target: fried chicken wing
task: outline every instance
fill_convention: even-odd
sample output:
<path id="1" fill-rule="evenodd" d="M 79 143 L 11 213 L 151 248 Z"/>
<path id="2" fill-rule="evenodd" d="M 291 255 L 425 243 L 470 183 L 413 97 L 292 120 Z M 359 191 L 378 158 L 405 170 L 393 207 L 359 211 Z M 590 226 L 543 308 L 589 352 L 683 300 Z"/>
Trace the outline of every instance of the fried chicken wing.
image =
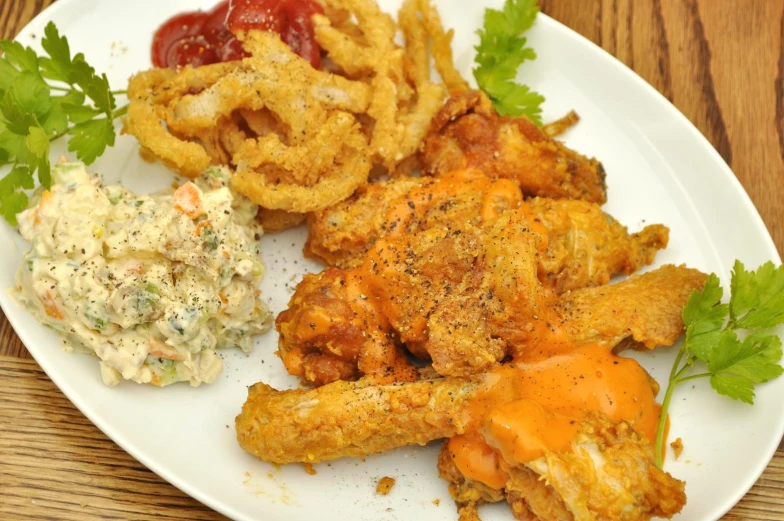
<path id="1" fill-rule="evenodd" d="M 628 422 L 611 422 L 601 415 L 593 413 L 585 416 L 580 431 L 567 451 L 549 451 L 542 457 L 520 466 L 512 467 L 502 461 L 507 477 L 502 487 L 494 487 L 464 476 L 456 464 L 448 441 L 444 441 L 438 460 L 439 473 L 449 484 L 450 493 L 456 502 L 461 519 L 475 519 L 476 508 L 479 504 L 508 500 L 517 520 L 562 521 L 640 521 L 656 517 L 670 518 L 682 508 L 686 501 L 683 483 L 656 467 L 651 442 L 637 434 Z"/>
<path id="2" fill-rule="evenodd" d="M 236 427 L 239 443 L 245 450 L 266 461 L 280 464 L 296 462 L 316 462 L 348 456 L 360 457 L 410 444 L 424 444 L 432 440 L 460 433 L 464 428 L 460 412 L 476 394 L 483 376 L 470 379 L 442 378 L 387 385 L 371 385 L 370 381 L 345 382 L 339 381 L 318 388 L 277 391 L 260 382 L 250 388 L 248 398 L 236 420 Z"/>
<path id="3" fill-rule="evenodd" d="M 432 121 L 430 129 L 425 138 L 422 151 L 423 170 L 432 175 L 438 175 L 457 169 L 472 167 L 480 168 L 490 177 L 510 179 L 517 183 L 526 195 L 553 198 L 579 199 L 601 204 L 606 201 L 605 171 L 600 163 L 594 159 L 589 159 L 569 149 L 561 143 L 549 137 L 525 117 L 513 118 L 498 115 L 488 98 L 479 91 L 467 91 L 450 98 Z"/>
<path id="4" fill-rule="evenodd" d="M 674 308 L 666 301 L 685 303 L 694 290 L 701 289 L 707 277 L 701 271 L 670 265 L 665 266 L 642 275 L 635 275 L 619 284 L 571 292 L 554 301 L 552 307 L 556 315 L 563 318 L 560 324 L 570 337 L 582 342 L 605 341 L 615 344 L 628 337 L 649 348 L 661 345 L 671 345 L 682 333 L 682 324 L 675 315 L 680 315 L 682 307 Z"/>
<path id="5" fill-rule="evenodd" d="M 273 463 L 316 462 L 348 456 L 362 456 L 410 444 L 422 445 L 437 438 L 458 436 L 446 443 L 438 462 L 441 475 L 451 483 L 450 490 L 461 510 L 461 519 L 475 519 L 477 504 L 508 499 L 519 519 L 601 521 L 646 520 L 654 516 L 670 517 L 685 504 L 684 485 L 656 467 L 649 439 L 637 432 L 626 412 L 618 412 L 611 405 L 595 407 L 590 399 L 583 402 L 587 410 L 576 411 L 566 418 L 573 431 L 563 444 L 556 440 L 554 448 L 544 436 L 561 437 L 557 423 L 550 423 L 560 410 L 533 402 L 535 409 L 523 404 L 541 396 L 545 405 L 554 396 L 531 379 L 548 366 L 546 360 L 540 368 L 524 365 L 497 366 L 487 373 L 467 378 L 445 377 L 382 386 L 366 379 L 355 382 L 338 381 L 315 389 L 277 391 L 261 383 L 253 386 L 236 422 L 238 441 L 244 449 L 262 459 Z M 629 404 L 655 405 L 653 395 L 638 395 L 633 384 L 629 390 L 620 389 L 616 395 L 635 394 L 623 398 Z M 573 401 L 573 384 L 567 381 L 566 389 L 553 391 Z M 610 361 L 637 367 L 634 360 L 618 358 L 607 350 Z M 461 437 L 470 439 L 468 454 L 453 442 Z M 587 376 L 589 389 L 603 382 L 603 375 Z M 544 425 L 537 417 L 535 410 L 543 410 Z M 479 456 L 472 445 L 479 444 Z"/>
<path id="6" fill-rule="evenodd" d="M 657 309 L 638 305 L 636 290 L 624 292 L 629 282 L 601 291 L 603 307 L 593 306 L 592 293 L 572 292 L 565 301 L 553 300 L 541 281 L 549 282 L 546 266 L 558 271 L 554 284 L 562 289 L 579 280 L 606 282 L 610 275 L 591 268 L 579 271 L 577 258 L 596 256 L 600 265 L 605 255 L 615 256 L 616 267 L 630 266 L 629 258 L 642 249 L 634 239 L 649 240 L 645 237 L 627 237 L 624 228 L 597 211 L 599 216 L 589 217 L 576 210 L 573 222 L 581 222 L 587 236 L 596 231 L 591 228 L 616 226 L 629 245 L 623 254 L 606 253 L 613 248 L 597 238 L 597 247 L 590 247 L 564 223 L 568 217 L 551 210 L 555 205 L 575 209 L 589 203 L 571 201 L 540 203 L 502 212 L 477 225 L 462 219 L 446 221 L 442 216 L 429 226 L 408 228 L 410 221 L 427 221 L 428 212 L 417 212 L 430 198 L 427 191 L 410 193 L 404 209 L 394 210 L 396 227 L 374 242 L 360 267 L 349 270 L 331 270 L 302 284 L 296 291 L 287 310 L 278 317 L 279 352 L 290 373 L 309 384 L 320 385 L 341 378 L 373 374 L 379 377 L 398 375 L 406 363 L 401 344 L 419 358 L 432 360 L 434 370 L 442 375 L 461 376 L 479 373 L 512 352 L 512 346 L 527 347 L 543 327 L 557 328 L 571 313 L 584 322 L 568 333 L 584 341 L 618 342 L 628 335 L 648 345 L 671 342 L 681 333 L 680 308 L 661 322 L 674 325 L 672 331 L 660 331 L 655 322 L 645 323 Z M 704 274 L 683 268 L 670 268 L 641 290 L 655 287 L 677 301 L 703 282 Z M 490 190 L 458 190 L 465 201 L 495 192 Z M 352 325 L 357 343 L 337 340 L 349 321 Z M 324 369 L 339 365 L 346 370 L 339 374 Z M 473 175 L 470 186 L 488 181 Z M 548 212 L 559 216 L 544 224 Z M 346 310 L 338 315 L 330 311 L 330 307 Z M 554 244 L 551 235 L 564 238 Z M 444 205 L 436 201 L 436 213 Z M 670 283 L 659 284 L 671 277 Z"/>
<path id="7" fill-rule="evenodd" d="M 540 275 L 543 281 L 559 293 L 572 289 L 605 284 L 617 273 L 629 274 L 652 262 L 658 250 L 667 246 L 669 229 L 661 225 L 651 225 L 634 234 L 629 234 L 626 228 L 601 210 L 598 205 L 584 201 L 537 198 L 522 201 L 521 192 L 505 180 L 492 180 L 477 170 L 453 172 L 437 178 L 420 178 L 404 177 L 369 185 L 347 200 L 324 210 L 311 213 L 308 220 L 309 234 L 305 249 L 307 255 L 341 268 L 353 268 L 361 265 L 365 255 L 379 238 L 404 234 L 418 234 L 431 227 L 467 223 L 478 225 L 509 209 L 518 208 L 527 213 L 536 226 L 546 233 L 549 246 L 540 260 Z"/>

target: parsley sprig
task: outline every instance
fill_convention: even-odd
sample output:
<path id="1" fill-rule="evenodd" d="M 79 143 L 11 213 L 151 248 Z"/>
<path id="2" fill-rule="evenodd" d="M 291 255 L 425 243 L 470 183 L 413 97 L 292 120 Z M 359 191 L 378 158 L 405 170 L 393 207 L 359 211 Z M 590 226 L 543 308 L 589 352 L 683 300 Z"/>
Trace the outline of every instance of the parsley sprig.
<path id="1" fill-rule="evenodd" d="M 772 262 L 765 263 L 755 271 L 747 271 L 741 261 L 736 261 L 733 268 L 730 287 L 731 293 L 729 304 L 722 304 L 723 290 L 717 275 L 711 274 L 702 290 L 693 292 L 683 310 L 683 318 L 686 329 L 685 339 L 673 366 L 663 401 L 655 448 L 657 466 L 662 467 L 664 434 L 669 406 L 674 389 L 683 382 L 709 377 L 711 386 L 720 394 L 753 405 L 755 385 L 779 377 L 784 371 L 779 363 L 782 357 L 782 345 L 780 337 L 765 331 L 784 323 L 784 266 L 775 267 Z M 708 370 L 694 374 L 695 367 L 698 362 Z M 742 338 L 738 334 L 739 330 L 746 332 Z"/>
<path id="2" fill-rule="evenodd" d="M 526 85 L 514 83 L 520 66 L 524 61 L 536 59 L 536 54 L 533 48 L 527 46 L 527 40 L 522 34 L 532 27 L 539 10 L 536 0 L 506 0 L 502 11 L 491 9 L 485 9 L 483 28 L 477 31 L 480 37 L 480 43 L 475 48 L 477 52 L 475 59 L 477 67 L 472 71 L 480 89 L 490 98 L 499 114 L 515 116 L 525 115 L 541 127 L 541 105 L 545 99 L 541 94 L 532 90 Z"/>
<path id="3" fill-rule="evenodd" d="M 93 67 L 86 63 L 83 54 L 79 53 L 72 57 L 67 39 L 61 36 L 53 23 L 49 22 L 45 29 L 41 44 L 47 56 L 38 56 L 34 50 L 15 41 L 3 40 L 0 45 L 3 54 L 0 58 L 0 167 L 10 165 L 10 172 L 0 180 L 0 214 L 11 224 L 16 226 L 16 214 L 28 206 L 28 197 L 24 190 L 34 188 L 34 173 L 43 187 L 49 188 L 51 184 L 49 154 L 50 142 L 62 136 L 69 134 L 68 150 L 75 153 L 77 158 L 87 164 L 91 163 L 115 142 L 114 120 L 125 113 L 127 107 L 117 108 L 114 96 L 125 91 L 111 91 L 106 74 L 98 75 Z"/>

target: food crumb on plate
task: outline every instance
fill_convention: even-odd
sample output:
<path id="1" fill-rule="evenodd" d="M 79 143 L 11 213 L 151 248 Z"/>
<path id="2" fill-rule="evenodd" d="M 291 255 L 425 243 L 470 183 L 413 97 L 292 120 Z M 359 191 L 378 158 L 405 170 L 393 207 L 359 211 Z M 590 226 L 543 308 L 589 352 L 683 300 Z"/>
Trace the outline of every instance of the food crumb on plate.
<path id="1" fill-rule="evenodd" d="M 315 475 L 318 473 L 317 472 L 312 463 L 306 462 L 304 465 L 305 472 L 310 475 Z"/>
<path id="2" fill-rule="evenodd" d="M 396 482 L 395 478 L 387 477 L 389 476 L 383 476 L 379 481 L 376 488 L 376 492 L 381 495 L 385 495 L 389 494 L 389 493 Z"/>
<path id="3" fill-rule="evenodd" d="M 674 456 L 676 460 L 678 460 L 683 451 L 683 445 L 682 440 L 680 437 L 673 441 L 670 445 L 674 452 Z"/>

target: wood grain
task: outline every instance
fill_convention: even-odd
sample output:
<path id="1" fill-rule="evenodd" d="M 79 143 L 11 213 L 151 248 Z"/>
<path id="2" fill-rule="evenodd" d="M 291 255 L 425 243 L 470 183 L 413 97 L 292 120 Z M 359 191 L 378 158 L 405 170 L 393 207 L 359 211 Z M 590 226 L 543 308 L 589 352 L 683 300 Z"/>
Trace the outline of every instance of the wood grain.
<path id="1" fill-rule="evenodd" d="M 784 251 L 784 195 L 784 0 L 540 0 L 543 11 L 590 39 L 621 60 L 659 90 L 697 126 L 730 165 L 757 206 L 780 252 Z M 33 361 L 0 310 L 0 519 L 122 520 L 226 520 L 166 483 L 116 446 L 71 405 Z M 724 520 L 784 520 L 784 452 L 781 448 L 755 486 Z M 1 0 L 0 5 L 0 37 L 14 37 L 23 26 L 54 0 Z"/>
<path id="2" fill-rule="evenodd" d="M 0 360 L 0 481 L 0 519 L 39 519 L 78 520 L 109 519 L 151 521 L 166 519 L 210 521 L 224 518 L 166 483 L 118 447 L 85 418 L 52 383 L 34 361 L 2 356 Z"/>
<path id="3" fill-rule="evenodd" d="M 780 254 L 784 251 L 784 170 L 784 0 L 586 0 L 579 2 L 564 0 L 540 0 L 544 12 L 580 33 L 615 56 L 661 92 L 698 127 L 731 167 L 757 207 L 772 236 Z"/>

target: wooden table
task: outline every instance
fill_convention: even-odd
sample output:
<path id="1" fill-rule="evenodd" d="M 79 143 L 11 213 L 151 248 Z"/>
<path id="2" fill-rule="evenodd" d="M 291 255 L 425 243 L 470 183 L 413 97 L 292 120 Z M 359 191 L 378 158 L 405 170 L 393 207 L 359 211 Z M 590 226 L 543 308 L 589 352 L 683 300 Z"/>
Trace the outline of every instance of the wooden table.
<path id="1" fill-rule="evenodd" d="M 784 137 L 784 0 L 541 0 L 543 11 L 590 39 L 623 61 L 671 100 L 705 134 L 735 172 L 757 206 L 781 253 L 784 249 Z M 168 520 L 211 520 L 226 519 L 161 480 L 108 439 L 71 405 L 31 358 L 0 311 L 0 519 L 96 520 L 101 519 Z M 731 520 L 784 520 L 784 452 L 781 448 L 757 484 L 724 519 Z M 4 0 L 0 5 L 0 23 L 3 38 L 13 37 L 34 16 L 54 0 Z"/>

